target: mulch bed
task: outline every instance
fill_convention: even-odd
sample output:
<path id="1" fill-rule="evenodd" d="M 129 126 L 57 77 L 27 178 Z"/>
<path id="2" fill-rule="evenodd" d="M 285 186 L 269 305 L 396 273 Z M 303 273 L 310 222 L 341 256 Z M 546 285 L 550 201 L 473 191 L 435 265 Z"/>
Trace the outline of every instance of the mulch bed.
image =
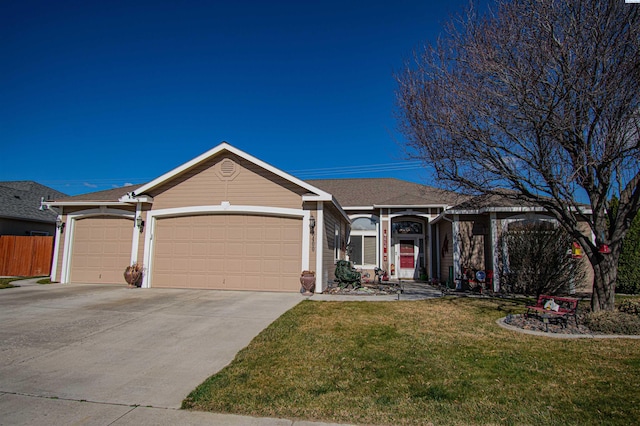
<path id="1" fill-rule="evenodd" d="M 363 283 L 361 287 L 354 289 L 352 285 L 341 287 L 337 286 L 331 287 L 325 292 L 329 294 L 342 295 L 394 295 L 400 292 L 400 287 L 394 284 L 385 284 Z"/>
<path id="2" fill-rule="evenodd" d="M 505 318 L 504 322 L 509 325 L 527 330 L 561 334 L 600 334 L 592 331 L 584 325 L 580 314 L 578 314 L 578 323 L 577 327 L 573 318 L 569 318 L 565 328 L 560 324 L 549 323 L 547 330 L 547 325 L 539 318 L 534 315 L 527 317 L 524 315 L 509 315 Z"/>

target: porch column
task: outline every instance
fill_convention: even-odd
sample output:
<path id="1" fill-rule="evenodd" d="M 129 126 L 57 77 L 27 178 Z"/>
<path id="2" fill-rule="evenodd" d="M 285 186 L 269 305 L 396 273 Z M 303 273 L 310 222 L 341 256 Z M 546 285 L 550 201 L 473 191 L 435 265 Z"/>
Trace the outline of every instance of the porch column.
<path id="1" fill-rule="evenodd" d="M 491 212 L 490 215 L 490 241 L 492 258 L 493 280 L 493 291 L 497 293 L 500 289 L 500 275 L 496 272 L 499 265 L 499 256 L 498 231 L 497 227 L 498 225 L 497 216 L 495 212 Z"/>
<path id="2" fill-rule="evenodd" d="M 50 278 L 51 282 L 56 282 L 57 280 L 58 261 L 59 257 L 61 236 L 62 232 L 62 229 L 57 227 L 57 224 L 55 230 L 54 244 L 54 248 Z M 60 206 L 59 209 L 59 213 L 57 219 L 63 220 L 63 211 L 64 207 Z"/>
<path id="3" fill-rule="evenodd" d="M 429 276 L 428 275 L 428 279 L 432 279 L 435 276 L 434 271 L 434 262 L 432 246 L 432 227 L 430 222 L 431 218 L 427 217 L 425 221 L 425 225 L 426 229 L 425 239 L 424 243 L 426 247 L 425 259 L 425 263 L 428 262 L 429 268 L 427 272 Z"/>
<path id="4" fill-rule="evenodd" d="M 453 255 L 453 278 L 454 280 L 462 276 L 461 265 L 460 266 L 461 251 L 460 230 L 459 215 L 454 215 L 452 223 L 452 233 Z"/>
<path id="5" fill-rule="evenodd" d="M 137 227 L 136 222 L 138 217 L 142 217 L 141 203 L 139 201 L 136 205 L 136 210 L 133 222 L 132 246 L 131 251 L 130 264 L 134 264 L 134 263 L 138 262 L 138 253 L 140 234 L 143 232 Z"/>
<path id="6" fill-rule="evenodd" d="M 387 271 L 388 275 L 391 276 L 390 266 L 393 261 L 390 257 L 392 241 L 391 236 L 391 228 L 390 209 L 385 209 L 388 211 L 384 215 L 384 209 L 380 208 L 380 223 L 382 231 L 381 230 L 382 236 L 380 246 L 381 251 L 382 255 L 382 261 L 379 265 L 383 270 Z M 386 253 L 384 252 L 385 248 L 384 234 L 386 230 Z"/>
<path id="7" fill-rule="evenodd" d="M 316 215 L 317 215 L 316 220 L 315 236 L 316 240 L 315 242 L 316 262 L 316 285 L 315 292 L 321 294 L 324 290 L 329 277 L 325 275 L 323 260 L 323 250 L 324 246 L 323 242 L 324 238 L 324 229 L 323 204 L 320 200 L 317 204 Z"/>
<path id="8" fill-rule="evenodd" d="M 441 282 L 443 278 L 441 268 L 441 259 L 442 255 L 441 250 L 440 232 L 438 224 L 436 225 L 437 228 L 435 232 L 435 236 L 436 240 L 435 243 L 436 250 L 435 261 L 433 267 L 435 267 L 434 276 L 437 276 Z"/>

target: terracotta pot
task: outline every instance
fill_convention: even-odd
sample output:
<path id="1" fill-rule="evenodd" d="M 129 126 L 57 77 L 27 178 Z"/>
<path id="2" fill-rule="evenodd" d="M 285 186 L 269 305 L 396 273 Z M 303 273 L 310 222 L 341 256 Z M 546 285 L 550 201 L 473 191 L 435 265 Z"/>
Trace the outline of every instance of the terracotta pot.
<path id="1" fill-rule="evenodd" d="M 303 294 L 308 295 L 313 294 L 315 287 L 315 273 L 311 271 L 303 271 L 303 272 L 300 278 L 301 285 L 304 290 Z"/>
<path id="2" fill-rule="evenodd" d="M 137 270 L 130 266 L 125 269 L 124 276 L 125 281 L 131 286 L 140 287 L 142 280 L 142 270 Z"/>

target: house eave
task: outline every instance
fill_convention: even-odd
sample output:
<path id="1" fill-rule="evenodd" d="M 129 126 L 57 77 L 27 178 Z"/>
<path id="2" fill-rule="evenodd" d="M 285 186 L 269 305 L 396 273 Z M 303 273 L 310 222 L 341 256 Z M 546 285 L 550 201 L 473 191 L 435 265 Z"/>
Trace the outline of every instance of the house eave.
<path id="1" fill-rule="evenodd" d="M 137 196 L 136 197 L 134 193 L 129 193 L 124 196 L 118 199 L 119 202 L 130 204 L 135 203 L 153 203 L 154 200 L 153 197 L 145 195 L 141 196 Z"/>
<path id="2" fill-rule="evenodd" d="M 358 210 L 374 210 L 374 207 L 372 206 L 349 206 L 347 207 L 343 207 L 345 211 Z"/>
<path id="3" fill-rule="evenodd" d="M 62 201 L 59 202 L 53 201 L 51 202 L 44 202 L 43 205 L 50 207 L 62 207 L 85 206 L 129 206 L 132 204 L 119 201 L 70 201 L 66 202 Z"/>
<path id="4" fill-rule="evenodd" d="M 389 205 L 379 204 L 374 204 L 373 207 L 376 208 L 386 208 L 405 209 L 410 208 L 414 209 L 417 208 L 421 209 L 432 208 L 441 208 L 445 209 L 451 206 L 444 204 L 426 204 L 422 205 L 418 204 L 413 205 L 405 204 L 401 205 L 393 204 Z"/>
<path id="5" fill-rule="evenodd" d="M 539 212 L 548 212 L 544 207 L 484 207 L 479 209 L 455 209 L 447 210 L 445 214 L 466 215 L 477 215 L 487 213 L 516 213 Z"/>

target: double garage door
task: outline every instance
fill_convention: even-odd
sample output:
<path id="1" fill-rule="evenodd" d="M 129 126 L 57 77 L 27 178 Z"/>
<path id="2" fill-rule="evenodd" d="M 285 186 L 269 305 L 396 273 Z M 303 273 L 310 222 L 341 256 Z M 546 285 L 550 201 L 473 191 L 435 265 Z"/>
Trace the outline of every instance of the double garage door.
<path id="1" fill-rule="evenodd" d="M 299 278 L 301 269 L 302 245 L 302 220 L 297 218 L 245 215 L 201 215 L 157 219 L 152 242 L 153 248 L 150 281 L 152 287 L 245 290 L 296 291 L 300 288 Z M 132 227 L 132 220 L 104 217 L 77 220 L 71 270 L 71 281 L 76 282 L 125 284 L 121 274 L 130 260 Z"/>
<path id="2" fill-rule="evenodd" d="M 300 288 L 299 280 L 301 264 L 301 241 L 302 223 L 301 219 L 248 215 L 204 215 L 157 219 L 154 238 L 152 287 L 293 291 Z"/>

